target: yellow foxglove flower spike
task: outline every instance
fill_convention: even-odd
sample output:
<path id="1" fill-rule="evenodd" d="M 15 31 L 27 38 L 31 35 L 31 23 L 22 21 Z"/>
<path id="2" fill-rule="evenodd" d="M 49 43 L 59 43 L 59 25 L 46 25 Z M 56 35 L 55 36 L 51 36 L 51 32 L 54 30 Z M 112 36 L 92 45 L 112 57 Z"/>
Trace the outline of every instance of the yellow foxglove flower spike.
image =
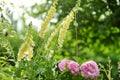
<path id="1" fill-rule="evenodd" d="M 58 0 L 55 0 L 53 4 L 50 8 L 50 10 L 49 10 L 47 15 L 41 27 L 41 29 L 39 33 L 39 36 L 43 38 L 44 38 L 44 33 L 50 21 L 53 17 L 56 11 L 56 7 L 57 3 Z"/>
<path id="2" fill-rule="evenodd" d="M 58 24 L 58 27 L 56 28 L 55 29 L 51 34 L 47 41 L 47 43 L 45 45 L 45 49 L 47 50 L 51 42 L 60 29 L 62 25 L 63 24 Z"/>
<path id="3" fill-rule="evenodd" d="M 28 30 L 28 31 L 25 36 L 24 42 L 19 49 L 19 52 L 18 53 L 16 66 L 18 66 L 18 62 L 22 60 L 20 59 L 23 59 L 25 56 L 29 62 L 33 56 L 33 46 L 35 46 L 34 43 L 35 42 L 31 39 L 33 38 L 31 33 L 31 29 L 32 23 L 30 23 Z"/>
<path id="4" fill-rule="evenodd" d="M 67 14 L 67 16 L 63 22 L 62 25 L 63 25 L 61 29 L 60 30 L 59 37 L 58 38 L 58 42 L 59 48 L 61 48 L 63 44 L 65 35 L 67 31 L 68 28 L 69 30 L 69 26 L 72 21 L 73 21 L 75 14 L 78 10 L 80 4 L 80 0 L 78 0 L 75 6 L 71 11 L 69 14 L 68 16 Z"/>

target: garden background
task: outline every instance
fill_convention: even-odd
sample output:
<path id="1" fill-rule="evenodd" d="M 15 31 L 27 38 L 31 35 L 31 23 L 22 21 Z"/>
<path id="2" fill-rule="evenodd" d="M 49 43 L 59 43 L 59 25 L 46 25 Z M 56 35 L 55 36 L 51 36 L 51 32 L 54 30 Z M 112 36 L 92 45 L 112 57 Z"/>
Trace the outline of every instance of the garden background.
<path id="1" fill-rule="evenodd" d="M 66 78 L 66 76 L 61 77 L 61 74 L 59 77 L 60 72 L 57 67 L 57 65 L 61 59 L 66 58 L 74 60 L 81 64 L 86 61 L 90 60 L 94 60 L 97 64 L 101 64 L 104 65 L 105 70 L 100 69 L 100 80 L 113 80 L 119 80 L 120 78 L 120 12 L 120 0 L 81 0 L 81 2 L 78 10 L 75 14 L 74 20 L 70 23 L 69 28 L 66 33 L 62 47 L 59 47 L 58 43 L 57 42 L 59 34 L 60 33 L 56 34 L 55 38 L 51 41 L 48 50 L 44 50 L 44 46 L 46 42 L 47 42 L 50 35 L 64 19 L 70 12 L 75 5 L 77 0 L 58 0 L 58 4 L 56 6 L 56 11 L 53 18 L 50 21 L 46 30 L 46 33 L 44 39 L 39 37 L 39 34 L 41 26 L 44 21 L 46 15 L 54 1 L 55 0 L 47 0 L 40 3 L 36 3 L 31 6 L 28 7 L 22 6 L 19 7 L 21 11 L 20 13 L 14 13 L 14 11 L 12 11 L 15 7 L 13 3 L 8 3 L 4 1 L 0 1 L 0 16 L 1 14 L 0 22 L 0 78 L 4 80 L 38 80 L 72 80 L 70 79 L 76 80 L 73 76 L 73 74 L 71 79 Z M 28 34 L 29 32 L 29 26 L 33 27 L 30 29 L 31 33 L 29 33 L 33 36 L 33 40 L 35 45 L 33 49 L 33 56 L 30 62 L 25 59 L 21 60 L 19 63 L 19 67 L 16 67 L 15 65 L 17 61 L 17 57 L 20 47 L 24 42 L 24 38 L 27 32 Z M 108 79 L 108 75 L 111 70 L 110 74 L 112 78 Z M 109 73 L 106 75 L 105 69 Z M 112 69 L 109 69 L 109 66 L 112 66 Z M 20 14 L 20 17 L 17 17 L 18 14 Z M 85 78 L 79 78 L 82 80 Z M 32 24 L 28 23 L 32 22 Z"/>

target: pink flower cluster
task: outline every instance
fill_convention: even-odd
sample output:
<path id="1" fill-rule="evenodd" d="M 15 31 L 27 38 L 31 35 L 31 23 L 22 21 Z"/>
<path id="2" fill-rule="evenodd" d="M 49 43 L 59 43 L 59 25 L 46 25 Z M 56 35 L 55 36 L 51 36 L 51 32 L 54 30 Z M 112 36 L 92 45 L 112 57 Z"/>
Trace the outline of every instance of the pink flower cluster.
<path id="1" fill-rule="evenodd" d="M 78 63 L 71 60 L 65 59 L 61 60 L 61 61 L 58 65 L 59 69 L 62 71 L 63 71 L 68 68 L 71 72 L 73 74 L 77 74 L 78 73 L 80 69 L 79 68 L 79 64 Z"/>
<path id="2" fill-rule="evenodd" d="M 76 74 L 81 71 L 82 76 L 88 78 L 93 78 L 91 79 L 96 78 L 99 76 L 99 72 L 98 65 L 97 66 L 96 62 L 92 61 L 90 61 L 83 63 L 80 67 L 79 64 L 76 62 L 71 60 L 65 59 L 61 60 L 61 61 L 58 65 L 58 66 L 60 70 L 60 71 L 64 71 L 65 69 L 69 69 L 72 74 Z"/>

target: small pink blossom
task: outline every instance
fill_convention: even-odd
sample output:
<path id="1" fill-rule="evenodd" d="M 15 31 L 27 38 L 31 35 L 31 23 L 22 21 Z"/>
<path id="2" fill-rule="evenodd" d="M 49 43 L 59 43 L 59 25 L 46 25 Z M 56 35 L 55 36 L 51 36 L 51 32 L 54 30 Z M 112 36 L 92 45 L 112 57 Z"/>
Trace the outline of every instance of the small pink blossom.
<path id="1" fill-rule="evenodd" d="M 88 62 L 83 63 L 80 68 L 81 72 L 82 72 L 82 76 L 89 78 L 97 78 L 99 76 L 99 72 L 98 65 L 97 66 L 96 62 L 92 61 L 88 61 Z"/>
<path id="2" fill-rule="evenodd" d="M 67 68 L 70 61 L 71 60 L 65 59 L 61 60 L 61 61 L 58 65 L 58 66 L 60 70 L 61 71 L 65 70 Z"/>
<path id="3" fill-rule="evenodd" d="M 68 65 L 68 67 L 70 70 L 72 74 L 77 74 L 78 73 L 80 69 L 79 68 L 79 64 L 77 62 L 71 61 L 70 61 Z"/>

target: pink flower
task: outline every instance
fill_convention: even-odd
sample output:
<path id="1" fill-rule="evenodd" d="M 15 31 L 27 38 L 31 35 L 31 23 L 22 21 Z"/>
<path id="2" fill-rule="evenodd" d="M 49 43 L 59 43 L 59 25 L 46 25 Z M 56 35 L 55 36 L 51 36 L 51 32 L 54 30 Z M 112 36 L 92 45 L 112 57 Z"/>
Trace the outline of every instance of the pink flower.
<path id="1" fill-rule="evenodd" d="M 70 61 L 68 65 L 68 67 L 70 70 L 72 74 L 77 74 L 78 73 L 80 69 L 79 68 L 79 64 L 77 62 L 71 61 Z"/>
<path id="2" fill-rule="evenodd" d="M 59 68 L 61 72 L 62 71 L 66 69 L 70 61 L 71 60 L 65 59 L 61 60 L 61 61 L 58 65 Z"/>
<path id="3" fill-rule="evenodd" d="M 77 74 L 79 71 L 80 70 L 79 65 L 77 62 L 71 60 L 65 59 L 61 60 L 61 61 L 58 65 L 58 66 L 61 72 L 62 71 L 63 71 L 68 68 L 72 74 Z"/>
<path id="4" fill-rule="evenodd" d="M 96 62 L 92 61 L 88 61 L 88 62 L 83 63 L 80 68 L 81 72 L 82 72 L 82 76 L 89 78 L 97 78 L 99 76 L 99 72 L 98 65 L 97 66 Z"/>

